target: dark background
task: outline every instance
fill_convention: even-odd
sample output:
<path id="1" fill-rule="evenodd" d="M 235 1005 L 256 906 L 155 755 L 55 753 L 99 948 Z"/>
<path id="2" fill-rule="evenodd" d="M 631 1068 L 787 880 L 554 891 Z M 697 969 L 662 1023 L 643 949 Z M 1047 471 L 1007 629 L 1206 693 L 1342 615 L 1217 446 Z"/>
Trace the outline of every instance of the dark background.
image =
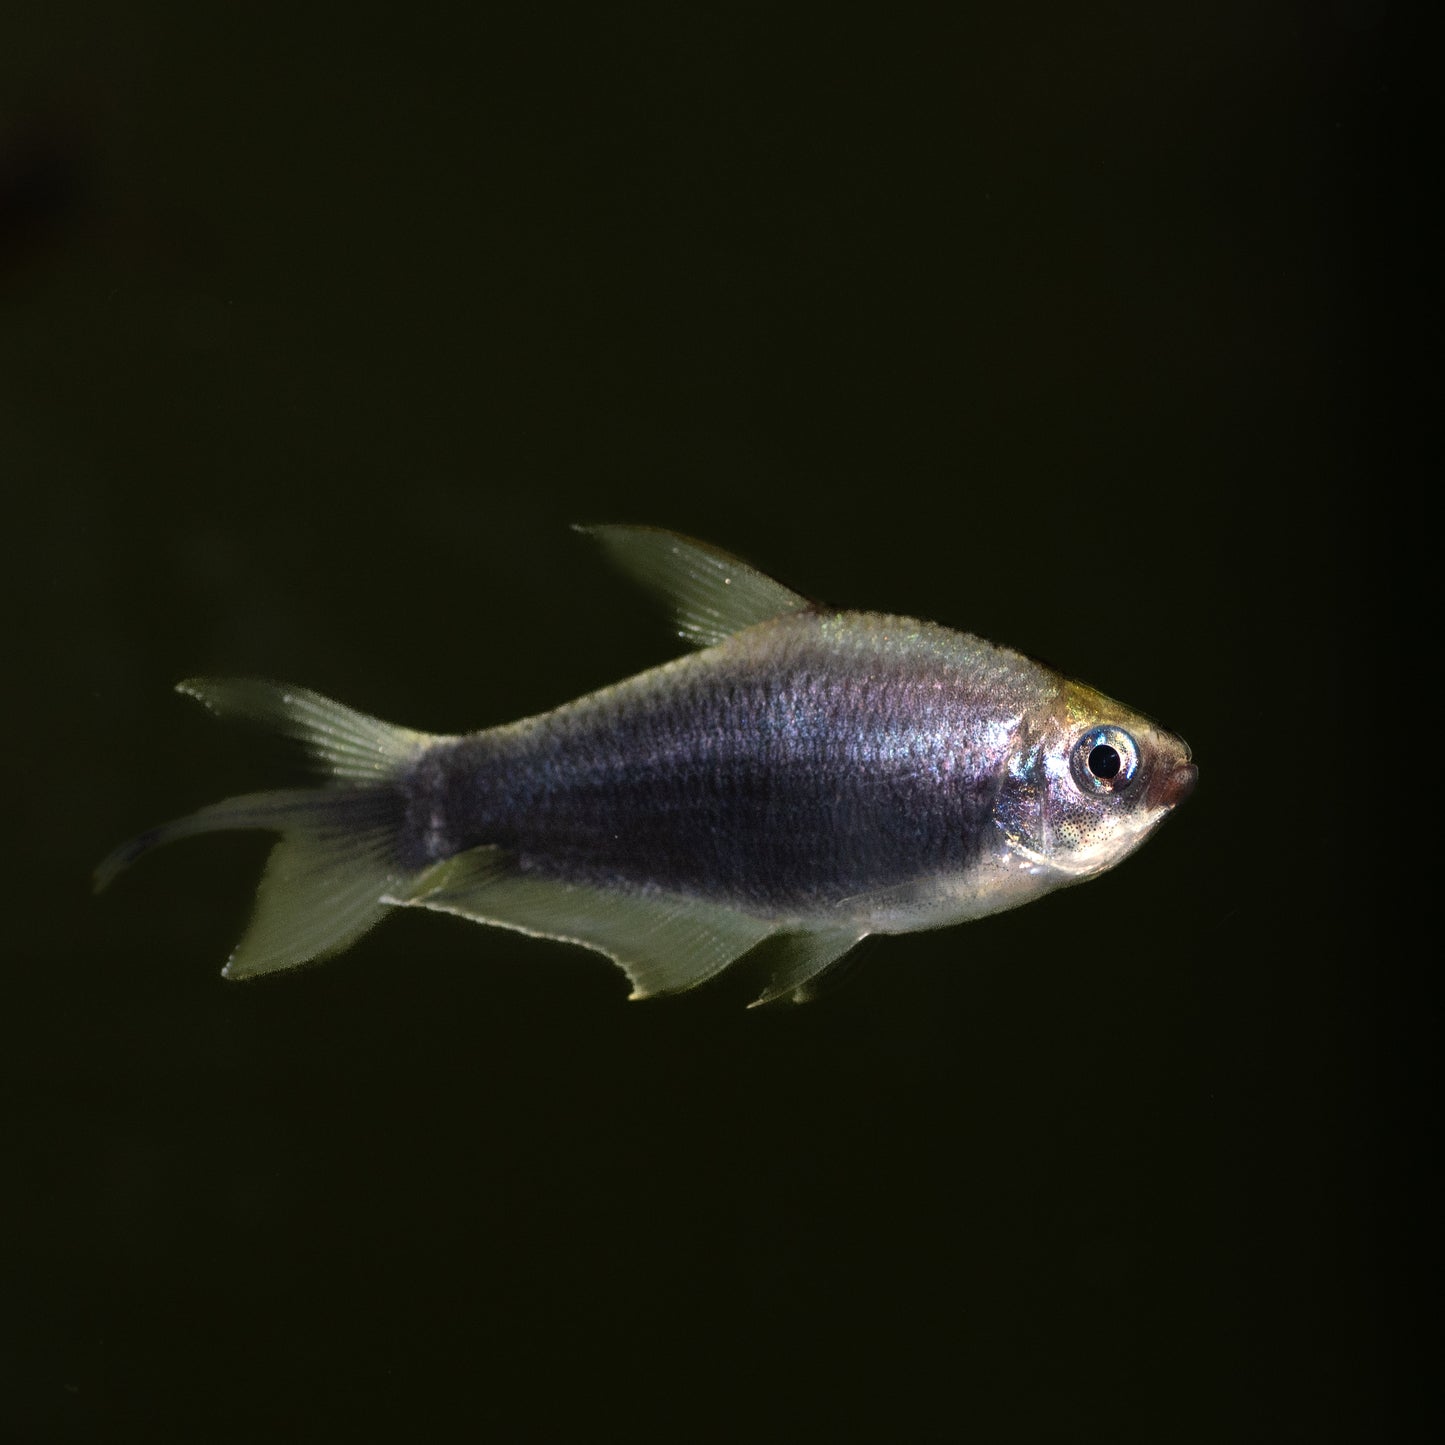
<path id="1" fill-rule="evenodd" d="M 1422 1228 L 1414 1112 L 1435 1077 L 1374 873 L 1375 695 L 1393 693 L 1374 613 L 1383 548 L 1411 523 L 1390 488 L 1411 463 L 1392 411 L 1416 382 L 1395 330 L 1416 241 L 1410 131 L 1396 66 L 1418 41 L 1385 3 L 870 10 L 757 6 L 224 8 L 70 3 L 8 17 L 0 62 L 0 465 L 7 523 L 9 992 L 0 1021 L 0 1420 L 13 1440 L 526 1437 L 1259 1441 L 1411 1439 L 1434 1232 Z M 217 976 L 244 923 L 266 841 L 239 835 L 167 851 L 93 901 L 87 871 L 121 837 L 208 800 L 296 775 L 272 742 L 218 726 L 167 689 L 190 673 L 274 675 L 419 728 L 462 731 L 539 710 L 672 655 L 657 616 L 565 529 L 572 520 L 654 521 L 731 547 L 812 596 L 932 617 L 1023 648 L 1153 714 L 1190 739 L 1202 772 L 1197 795 L 1139 856 L 1095 884 L 959 930 L 868 942 L 846 982 L 813 1007 L 748 1013 L 740 981 L 641 1006 L 600 956 L 433 916 L 395 918 L 333 964 L 240 987 Z"/>

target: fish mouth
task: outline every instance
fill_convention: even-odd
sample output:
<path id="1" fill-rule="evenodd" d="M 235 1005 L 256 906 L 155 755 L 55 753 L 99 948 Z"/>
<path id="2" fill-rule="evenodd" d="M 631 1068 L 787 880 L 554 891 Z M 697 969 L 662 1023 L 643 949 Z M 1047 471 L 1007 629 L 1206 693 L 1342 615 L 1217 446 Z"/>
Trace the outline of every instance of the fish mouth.
<path id="1" fill-rule="evenodd" d="M 1198 767 L 1188 761 L 1178 764 L 1155 780 L 1151 789 L 1150 803 L 1156 807 L 1171 809 L 1186 800 L 1196 786 L 1198 775 Z"/>

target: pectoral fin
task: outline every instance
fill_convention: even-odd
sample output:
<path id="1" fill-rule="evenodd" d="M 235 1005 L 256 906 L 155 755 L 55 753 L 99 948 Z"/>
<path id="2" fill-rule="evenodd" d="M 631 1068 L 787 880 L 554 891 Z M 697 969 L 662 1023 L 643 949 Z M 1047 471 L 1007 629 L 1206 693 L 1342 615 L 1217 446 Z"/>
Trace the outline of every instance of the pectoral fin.
<path id="1" fill-rule="evenodd" d="M 614 563 L 670 606 L 680 635 L 699 646 L 710 646 L 739 631 L 772 618 L 810 608 L 808 600 L 722 550 L 663 529 L 643 526 L 578 526 L 577 530 L 598 540 Z"/>
<path id="2" fill-rule="evenodd" d="M 713 977 L 773 932 L 770 923 L 718 905 L 660 892 L 626 892 L 559 881 L 523 871 L 499 848 L 479 847 L 437 865 L 422 877 L 413 893 L 386 901 L 438 910 L 541 937 L 577 943 L 604 953 L 622 968 L 633 985 L 632 999 L 687 990 Z"/>

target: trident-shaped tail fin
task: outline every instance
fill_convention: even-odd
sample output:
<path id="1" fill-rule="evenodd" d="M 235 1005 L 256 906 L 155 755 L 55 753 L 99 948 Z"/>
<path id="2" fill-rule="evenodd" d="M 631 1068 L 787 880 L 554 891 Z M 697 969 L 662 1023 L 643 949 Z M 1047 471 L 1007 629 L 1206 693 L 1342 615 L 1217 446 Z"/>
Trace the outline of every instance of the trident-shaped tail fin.
<path id="1" fill-rule="evenodd" d="M 245 718 L 300 742 L 329 778 L 327 786 L 249 794 L 205 807 L 186 817 L 152 828 L 115 850 L 94 871 L 97 891 L 144 853 L 176 839 L 217 831 L 260 829 L 282 834 L 267 862 L 250 925 L 223 971 L 227 978 L 241 978 L 283 969 L 339 953 L 377 922 L 387 908 L 381 898 L 405 894 L 419 866 L 405 858 L 405 773 L 433 739 L 428 735 L 386 724 L 308 691 L 256 680 L 186 680 L 176 689 L 196 699 L 219 716 Z"/>

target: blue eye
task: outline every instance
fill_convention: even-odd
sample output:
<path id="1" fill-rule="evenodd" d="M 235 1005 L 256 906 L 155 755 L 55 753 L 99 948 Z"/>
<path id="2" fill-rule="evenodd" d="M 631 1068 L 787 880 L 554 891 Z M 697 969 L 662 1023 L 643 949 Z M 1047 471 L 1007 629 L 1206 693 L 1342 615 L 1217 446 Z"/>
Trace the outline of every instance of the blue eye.
<path id="1" fill-rule="evenodd" d="M 1103 726 L 1089 730 L 1078 739 L 1073 748 L 1070 760 L 1073 777 L 1083 792 L 1092 794 L 1113 793 L 1127 788 L 1137 773 L 1139 765 L 1138 749 L 1132 737 L 1122 729 L 1114 726 Z"/>

